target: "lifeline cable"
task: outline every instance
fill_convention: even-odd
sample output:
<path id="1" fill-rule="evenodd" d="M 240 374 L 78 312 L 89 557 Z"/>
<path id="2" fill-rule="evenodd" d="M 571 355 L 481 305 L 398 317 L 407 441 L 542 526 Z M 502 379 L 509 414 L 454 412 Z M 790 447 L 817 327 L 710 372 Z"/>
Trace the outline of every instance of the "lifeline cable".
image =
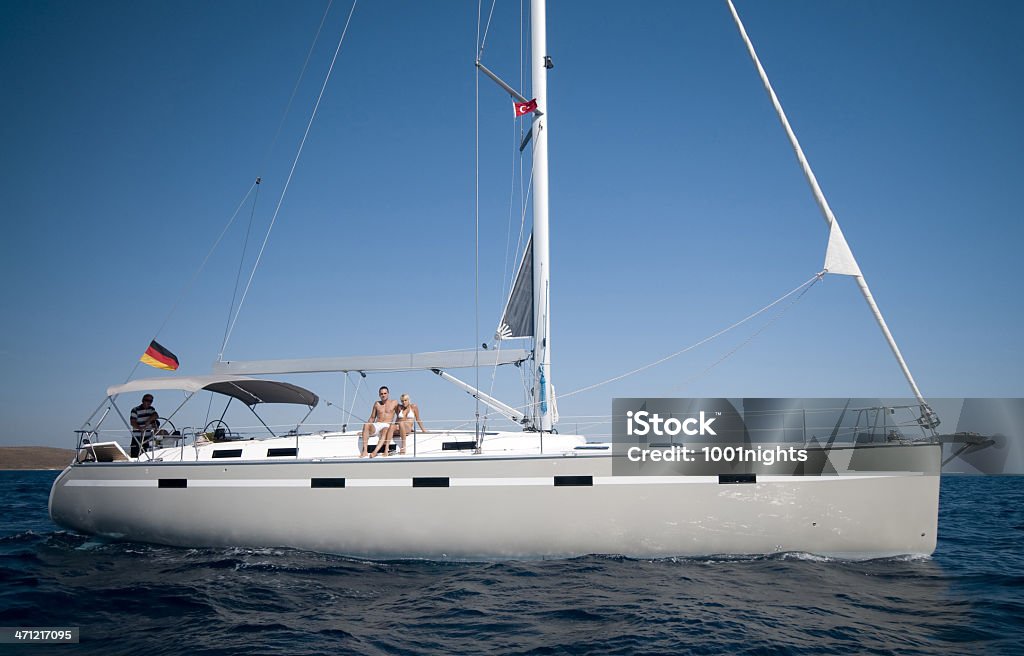
<path id="1" fill-rule="evenodd" d="M 808 280 L 779 298 L 744 318 L 721 330 L 693 344 L 653 362 L 617 376 L 558 396 L 558 398 L 566 398 L 622 379 L 663 363 L 709 342 L 743 324 L 768 310 L 794 294 L 808 288 L 823 276 L 825 272 L 818 272 Z"/>

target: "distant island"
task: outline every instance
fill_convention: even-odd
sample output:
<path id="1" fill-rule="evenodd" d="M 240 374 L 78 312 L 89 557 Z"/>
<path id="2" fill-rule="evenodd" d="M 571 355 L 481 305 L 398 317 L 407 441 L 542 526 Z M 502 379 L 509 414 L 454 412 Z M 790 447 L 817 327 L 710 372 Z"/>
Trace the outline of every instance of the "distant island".
<path id="1" fill-rule="evenodd" d="M 17 446 L 15 447 L 0 447 L 0 470 L 60 470 L 67 466 L 74 458 L 75 450 L 59 448 L 36 446 Z"/>

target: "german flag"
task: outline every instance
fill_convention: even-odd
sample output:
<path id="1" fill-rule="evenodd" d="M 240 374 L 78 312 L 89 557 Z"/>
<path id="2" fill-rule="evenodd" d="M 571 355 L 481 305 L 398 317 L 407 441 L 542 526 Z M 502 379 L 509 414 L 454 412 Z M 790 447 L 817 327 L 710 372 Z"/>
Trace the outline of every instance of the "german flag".
<path id="1" fill-rule="evenodd" d="M 176 356 L 154 340 L 150 344 L 145 352 L 139 360 L 143 363 L 156 368 L 173 371 L 179 367 L 179 362 Z"/>

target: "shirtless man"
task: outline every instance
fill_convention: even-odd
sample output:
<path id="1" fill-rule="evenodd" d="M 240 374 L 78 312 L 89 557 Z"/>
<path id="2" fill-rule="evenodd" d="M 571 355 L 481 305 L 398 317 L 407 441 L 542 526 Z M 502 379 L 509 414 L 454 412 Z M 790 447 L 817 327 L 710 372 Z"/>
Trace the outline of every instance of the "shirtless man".
<path id="1" fill-rule="evenodd" d="M 368 455 L 372 458 L 378 454 L 383 447 L 384 454 L 388 456 L 387 445 L 391 425 L 397 413 L 398 402 L 389 398 L 389 389 L 383 385 L 379 390 L 380 400 L 374 403 L 368 422 L 363 425 L 360 458 Z M 375 449 L 372 454 L 367 454 L 368 438 L 373 435 L 377 435 L 378 441 Z"/>

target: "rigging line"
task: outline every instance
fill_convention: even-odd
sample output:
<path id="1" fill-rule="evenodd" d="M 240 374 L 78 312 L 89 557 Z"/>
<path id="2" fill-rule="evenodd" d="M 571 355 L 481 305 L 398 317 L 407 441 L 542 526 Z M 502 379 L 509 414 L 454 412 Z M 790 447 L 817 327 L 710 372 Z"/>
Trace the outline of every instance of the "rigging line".
<path id="1" fill-rule="evenodd" d="M 600 421 L 578 424 L 573 431 L 579 434 L 584 431 L 592 436 L 593 432 L 591 428 L 605 426 L 611 423 L 611 420 L 606 421 Z M 565 423 L 567 418 L 562 418 L 562 423 Z"/>
<path id="2" fill-rule="evenodd" d="M 251 208 L 250 217 L 245 236 L 238 269 L 235 282 L 233 288 L 233 293 L 229 309 L 228 315 L 226 319 L 224 336 L 217 360 L 222 361 L 227 338 L 228 330 L 238 292 L 238 288 L 244 264 L 247 247 L 251 232 L 260 186 L 261 178 L 256 178 L 256 191 Z"/>
<path id="3" fill-rule="evenodd" d="M 204 426 L 208 425 L 209 423 L 210 414 L 212 409 L 212 403 L 214 398 L 214 394 L 212 392 L 209 396 L 208 408 L 204 420 Z"/>
<path id="4" fill-rule="evenodd" d="M 260 165 L 260 171 L 264 170 L 275 148 L 296 96 L 309 64 L 312 55 L 334 0 L 329 0 L 305 59 L 273 138 Z M 227 340 L 229 327 L 237 298 L 239 284 L 252 227 L 259 191 L 260 177 L 256 181 L 256 192 L 245 237 L 232 297 L 226 322 L 224 336 L 218 356 L 218 360 L 222 359 Z"/>
<path id="5" fill-rule="evenodd" d="M 339 404 L 332 401 L 326 398 L 322 398 L 322 400 L 327 407 L 332 408 L 338 411 L 342 416 L 343 420 L 345 420 L 345 416 L 349 414 L 345 409 L 343 404 Z M 335 425 L 333 424 L 317 424 L 320 425 Z"/>
<path id="6" fill-rule="evenodd" d="M 278 201 L 269 226 L 243 293 L 227 333 L 224 344 L 224 350 L 234 328 L 268 242 L 272 230 L 275 224 L 298 163 L 330 78 L 357 4 L 358 0 L 354 0 L 349 13 L 316 102 L 313 109 Z"/>
<path id="7" fill-rule="evenodd" d="M 327 7 L 322 18 L 299 75 L 294 86 L 284 112 L 280 121 L 273 139 L 263 159 L 260 170 L 264 170 L 274 150 L 300 85 L 306 72 L 313 52 L 318 41 L 327 17 L 333 4 L 333 0 L 329 0 Z"/>
<path id="8" fill-rule="evenodd" d="M 523 241 L 523 235 L 525 227 L 525 217 L 528 206 L 528 202 L 524 202 L 522 209 L 519 235 L 515 253 L 515 261 L 519 261 L 519 254 Z M 526 189 L 527 199 L 532 190 L 532 186 L 534 171 L 531 165 L 531 175 Z M 493 391 L 498 364 L 496 362 L 491 374 L 491 393 Z M 509 296 L 511 293 L 511 287 L 514 283 L 514 277 L 509 281 Z M 499 340 L 499 353 L 500 351 L 501 343 Z M 504 317 L 498 317 L 500 321 Z"/>
<path id="9" fill-rule="evenodd" d="M 333 402 L 325 397 L 320 397 L 326 406 L 334 409 L 341 413 L 343 421 L 347 422 L 352 419 L 363 421 L 361 418 L 357 417 L 351 412 L 344 407 L 344 402 L 340 403 Z M 335 424 L 313 424 L 316 425 L 327 425 L 332 426 Z"/>
<path id="10" fill-rule="evenodd" d="M 520 250 L 523 246 L 523 240 L 525 229 L 525 217 L 528 209 L 530 197 L 532 193 L 532 185 L 534 178 L 534 171 L 531 160 L 531 174 L 527 184 L 522 206 L 521 215 L 520 230 L 516 250 L 515 252 L 517 261 Z"/>
<path id="11" fill-rule="evenodd" d="M 497 359 L 496 362 L 492 369 L 491 376 L 490 387 L 488 392 L 489 396 L 493 396 L 494 392 L 494 388 L 496 381 L 496 375 L 498 368 Z M 500 353 L 502 346 L 502 341 L 498 341 L 497 346 L 497 353 L 501 354 Z M 484 413 L 490 415 L 490 407 Z"/>
<path id="12" fill-rule="evenodd" d="M 524 16 L 525 7 L 524 0 L 520 0 L 520 22 L 519 51 L 518 55 L 519 63 L 519 89 L 525 88 L 525 74 L 526 62 L 524 41 L 525 37 L 524 29 L 525 25 Z M 519 149 L 518 166 L 519 197 L 522 205 L 521 212 L 523 216 L 521 220 L 519 240 L 517 244 L 517 252 L 522 240 L 523 224 L 525 220 L 526 192 L 524 188 L 524 158 L 523 149 Z M 523 128 L 526 123 L 525 118 L 519 124 L 520 129 L 519 140 L 521 144 L 524 137 Z M 531 183 L 532 181 L 532 157 L 531 159 Z"/>
<path id="13" fill-rule="evenodd" d="M 496 381 L 496 374 L 498 369 L 497 358 L 494 366 L 493 366 L 491 374 L 490 389 L 489 387 L 488 395 L 493 397 L 494 392 L 494 388 Z M 502 346 L 502 341 L 499 340 L 497 343 L 497 353 L 501 354 L 500 353 Z M 485 416 L 489 416 L 491 410 L 489 406 L 485 412 Z"/>
<path id="14" fill-rule="evenodd" d="M 532 11 L 526 11 L 524 0 L 520 0 L 520 7 L 519 72 L 519 85 L 521 89 L 525 88 L 526 70 L 528 63 L 528 57 L 526 51 L 526 34 L 525 30 L 528 21 L 532 21 Z M 526 210 L 529 200 L 529 194 L 532 188 L 533 172 L 533 161 L 531 156 L 530 164 L 531 168 L 530 185 L 524 190 L 523 162 L 525 158 L 522 147 L 519 151 L 519 168 L 520 198 L 522 205 L 522 215 L 519 240 L 517 244 L 517 251 L 522 242 L 522 237 Z M 520 123 L 520 144 L 524 137 L 523 128 L 526 124 L 526 120 L 524 116 Z M 529 129 L 532 130 L 532 121 Z"/>
<path id="15" fill-rule="evenodd" d="M 477 61 L 481 60 L 485 48 L 486 40 L 496 4 L 496 0 L 492 0 L 491 8 L 488 17 L 486 25 L 483 32 L 482 39 L 478 36 L 478 42 Z M 480 14 L 478 9 L 478 31 L 479 29 L 479 18 Z M 478 2 L 478 7 L 480 6 L 480 2 Z"/>
<path id="16" fill-rule="evenodd" d="M 522 154 L 517 152 L 514 147 L 512 161 L 512 171 L 509 202 L 507 231 L 506 238 L 505 261 L 502 269 L 503 275 L 501 298 L 505 298 L 510 295 L 514 281 L 514 271 L 510 270 L 509 261 L 510 256 L 512 217 L 516 183 L 519 178 L 517 174 L 517 163 L 521 165 Z M 518 240 L 512 263 L 518 261 L 519 249 L 522 242 L 522 235 L 525 218 L 525 213 L 522 213 Z M 497 361 L 492 369 L 489 393 L 492 397 L 496 381 L 496 375 L 498 368 Z M 520 119 L 513 118 L 513 145 L 516 141 L 516 125 Z M 500 339 L 497 344 L 499 353 L 502 345 Z M 499 322 L 504 317 L 499 316 Z M 484 414 L 489 415 L 489 409 Z M 522 184 L 520 180 L 520 189 L 522 189 Z"/>
<path id="17" fill-rule="evenodd" d="M 521 54 L 521 63 L 520 84 L 521 88 L 525 86 L 526 72 L 530 65 L 529 60 L 531 55 L 527 50 L 526 43 L 528 43 L 528 34 L 532 34 L 532 23 L 533 15 L 532 10 L 526 10 L 524 6 L 521 12 L 521 16 L 525 14 L 525 29 L 521 26 L 520 50 Z"/>
<path id="18" fill-rule="evenodd" d="M 126 378 L 124 382 L 127 383 L 132 377 L 138 368 L 141 363 L 141 360 L 136 360 L 132 368 Z"/>
<path id="19" fill-rule="evenodd" d="M 531 163 L 531 174 L 525 190 L 522 189 L 522 176 L 519 177 L 520 183 L 520 194 L 523 200 L 521 207 L 520 228 L 516 247 L 513 253 L 514 257 L 513 262 L 519 261 L 520 250 L 523 245 L 523 238 L 525 227 L 525 218 L 529 204 L 529 198 L 532 191 L 532 184 L 534 177 L 534 170 Z M 514 275 L 508 279 L 509 285 L 509 293 L 511 293 L 511 285 L 514 284 Z M 520 172 L 522 169 L 522 156 L 520 153 Z"/>
<path id="20" fill-rule="evenodd" d="M 480 113 L 479 87 L 480 75 L 478 67 L 474 77 L 475 85 L 475 130 L 474 134 L 475 144 L 474 201 L 475 248 L 474 323 L 475 332 L 474 355 L 475 389 L 480 390 L 479 380 L 480 376 L 479 358 L 480 342 L 479 282 L 480 278 L 479 255 L 480 207 Z M 475 404 L 475 440 L 478 446 L 482 439 L 480 427 L 480 402 L 478 393 L 474 396 Z M 477 33 L 477 45 L 478 61 L 483 48 L 480 33 L 480 19 L 482 7 L 482 0 L 478 0 Z"/>
<path id="21" fill-rule="evenodd" d="M 511 180 L 509 195 L 508 212 L 508 218 L 506 238 L 505 260 L 502 269 L 503 283 L 502 292 L 502 297 L 505 296 L 506 289 L 510 288 L 511 282 L 511 273 L 509 270 L 509 260 L 510 256 L 509 249 L 511 245 L 511 234 L 513 211 L 517 178 L 517 158 L 515 149 L 513 149 Z M 514 117 L 512 134 L 513 138 L 513 145 L 516 141 L 516 124 L 517 120 Z"/>
<path id="22" fill-rule="evenodd" d="M 748 344 L 781 318 L 790 309 L 823 277 L 824 272 L 815 277 L 791 302 L 786 305 L 768 321 L 746 339 L 698 374 L 683 382 L 677 389 L 681 390 L 694 381 L 704 376 L 714 368 L 733 355 Z"/>
<path id="23" fill-rule="evenodd" d="M 513 208 L 515 197 L 515 189 L 517 176 L 516 171 L 516 155 L 513 149 L 511 180 L 508 209 L 508 217 L 506 237 L 505 259 L 502 270 L 502 286 L 500 298 L 506 298 L 506 289 L 511 290 L 512 283 L 509 265 Z M 496 379 L 497 361 L 492 369 L 489 392 L 492 397 Z M 513 143 L 515 143 L 516 129 L 516 119 L 513 118 Z M 502 345 L 499 339 L 497 345 L 499 354 Z M 485 412 L 485 417 L 490 415 L 490 407 Z M 499 322 L 504 318 L 499 315 Z"/>
<path id="24" fill-rule="evenodd" d="M 360 375 L 353 393 L 353 398 L 348 411 L 349 418 L 353 418 L 360 419 L 354 415 L 354 407 L 359 397 L 364 377 L 365 376 Z M 350 372 L 346 372 L 346 381 Z"/>
<path id="25" fill-rule="evenodd" d="M 516 170 L 516 156 L 514 152 L 513 157 L 513 172 L 512 189 L 510 190 L 509 219 L 506 248 L 506 259 L 503 269 L 503 277 L 502 298 L 510 296 L 517 271 L 510 270 L 509 263 L 509 253 L 511 225 L 512 202 L 514 198 L 516 180 L 520 180 L 520 195 L 524 195 L 521 175 L 517 177 Z M 529 203 L 524 200 L 521 209 L 520 225 L 516 248 L 513 252 L 512 263 L 519 261 L 520 248 L 522 247 L 526 211 Z M 531 165 L 531 175 L 525 194 L 528 196 L 532 190 L 533 170 Z M 492 372 L 491 391 L 493 390 L 497 368 L 497 363 Z M 518 155 L 519 170 L 522 171 L 522 153 Z M 503 318 L 499 315 L 499 321 Z M 499 350 L 501 345 L 499 341 Z"/>
<path id="26" fill-rule="evenodd" d="M 519 231 L 515 252 L 515 261 L 519 260 L 520 249 L 524 249 L 525 218 L 529 207 L 530 198 L 532 194 L 532 185 L 534 178 L 534 170 L 532 156 L 530 163 L 530 176 L 524 188 L 524 183 L 523 166 L 524 156 L 520 152 L 519 166 L 520 174 L 519 179 L 521 208 L 521 213 Z M 532 289 L 532 280 L 531 282 L 531 291 Z"/>
<path id="27" fill-rule="evenodd" d="M 519 87 L 520 89 L 524 88 L 524 26 L 525 22 L 523 19 L 525 7 L 524 0 L 520 0 L 520 10 L 519 21 L 520 25 L 519 46 L 519 51 L 518 56 L 519 62 Z"/>
<path id="28" fill-rule="evenodd" d="M 166 326 L 169 320 L 187 293 L 195 282 L 198 276 L 202 271 L 235 219 L 251 193 L 258 184 L 254 181 L 225 226 L 204 258 L 198 269 L 182 291 L 172 307 L 164 321 L 154 335 L 154 340 Z"/>
<path id="29" fill-rule="evenodd" d="M 345 372 L 343 382 L 343 391 L 342 408 L 344 408 L 347 404 L 348 382 L 349 384 L 348 372 Z M 347 426 L 347 422 L 344 422 L 344 413 L 343 416 L 343 422 L 341 427 L 342 433 L 346 432 Z"/>
<path id="30" fill-rule="evenodd" d="M 622 379 L 658 365 L 694 349 L 717 338 L 765 312 L 794 294 L 813 284 L 823 276 L 824 271 L 816 274 L 808 280 L 779 298 L 735 323 L 693 344 L 653 362 L 620 375 L 592 385 L 559 395 L 559 399 L 575 395 Z"/>
<path id="31" fill-rule="evenodd" d="M 184 286 L 178 297 L 152 338 L 154 342 L 165 327 L 176 310 L 191 288 L 230 227 L 248 198 L 257 184 L 255 181 L 246 193 L 206 255 L 188 283 Z M 137 370 L 140 363 L 137 359 L 124 382 L 129 381 Z"/>
<path id="32" fill-rule="evenodd" d="M 299 74 L 295 83 L 276 131 L 260 166 L 260 171 L 264 170 L 275 148 L 296 96 L 309 64 L 313 52 L 321 34 L 334 0 L 329 0 Z M 228 314 L 226 319 L 224 335 L 218 356 L 218 361 L 222 360 L 228 337 L 228 332 L 238 293 L 238 289 L 243 268 L 248 242 L 250 238 L 259 191 L 260 178 L 258 177 L 256 182 L 257 186 L 247 229 L 243 243 L 243 247 Z"/>
<path id="33" fill-rule="evenodd" d="M 257 198 L 259 189 L 259 177 L 245 195 L 205 258 L 193 277 L 182 292 L 160 327 L 156 332 L 153 339 L 160 334 L 198 276 L 232 224 L 238 213 L 244 205 L 245 201 L 255 188 Z M 310 56 L 317 41 L 327 15 L 326 10 L 316 35 L 293 91 L 279 125 L 273 141 L 264 158 L 263 168 L 270 156 L 289 112 L 297 90 L 308 65 Z M 126 380 L 130 380 L 138 368 L 139 362 L 136 362 Z M 251 213 L 249 229 L 247 229 L 246 242 L 247 243 L 253 217 Z M 237 293 L 238 279 L 236 278 L 234 293 Z M 218 359 L 222 357 L 224 346 L 223 343 Z M 333 0 L 330 0 L 327 8 L 329 12 Z M 229 308 L 229 316 L 234 304 L 234 295 L 232 301 L 232 308 Z M 255 209 L 255 202 L 254 198 L 253 213 Z M 245 249 L 243 247 L 243 259 Z"/>

